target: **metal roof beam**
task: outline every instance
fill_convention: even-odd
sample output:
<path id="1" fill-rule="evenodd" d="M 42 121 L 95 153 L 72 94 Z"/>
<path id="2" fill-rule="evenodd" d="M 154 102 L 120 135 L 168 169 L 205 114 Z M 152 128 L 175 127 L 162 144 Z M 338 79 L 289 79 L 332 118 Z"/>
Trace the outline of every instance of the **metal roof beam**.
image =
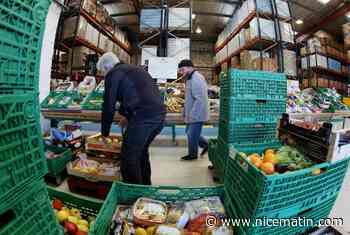
<path id="1" fill-rule="evenodd" d="M 230 14 L 226 14 L 211 12 L 193 12 L 194 14 L 199 15 L 205 15 L 210 16 L 221 17 L 230 18 L 233 16 Z"/>
<path id="2" fill-rule="evenodd" d="M 350 11 L 350 4 L 347 0 L 347 2 L 339 5 L 341 6 L 339 7 L 333 11 L 331 11 L 333 12 L 319 21 L 319 22 L 297 34 L 296 39 L 299 41 L 303 41 L 308 38 L 314 33 L 318 31 L 320 29 L 324 27 L 330 23 L 335 21 L 337 19 L 344 16 L 345 15 Z"/>
<path id="3" fill-rule="evenodd" d="M 135 12 L 125 12 L 123 13 L 119 13 L 109 15 L 112 17 L 119 17 L 132 15 L 136 15 L 139 13 Z"/>

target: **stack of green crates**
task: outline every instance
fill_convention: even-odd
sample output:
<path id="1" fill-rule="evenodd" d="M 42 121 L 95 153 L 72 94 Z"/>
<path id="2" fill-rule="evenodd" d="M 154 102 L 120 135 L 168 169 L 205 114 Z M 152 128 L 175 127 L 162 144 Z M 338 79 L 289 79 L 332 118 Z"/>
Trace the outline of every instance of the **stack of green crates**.
<path id="1" fill-rule="evenodd" d="M 312 228 L 312 223 L 310 222 L 293 226 L 282 226 L 270 227 L 261 225 L 261 221 L 270 221 L 278 219 L 289 219 L 289 221 L 304 219 L 312 220 L 315 225 L 323 218 L 327 218 L 330 213 L 340 191 L 349 165 L 349 159 L 343 160 L 333 164 L 327 162 L 305 169 L 283 174 L 276 174 L 267 176 L 254 166 L 250 164 L 246 158 L 238 153 L 243 152 L 247 154 L 257 153 L 262 154 L 265 149 L 270 148 L 275 149 L 279 147 L 279 142 L 268 144 L 251 144 L 230 146 L 229 156 L 226 163 L 224 189 L 225 187 L 226 209 L 230 218 L 251 220 L 252 224 L 248 226 L 237 227 L 236 234 L 272 234 L 277 235 L 304 234 L 307 230 Z M 318 169 L 324 170 L 320 175 L 313 172 Z"/>
<path id="2" fill-rule="evenodd" d="M 287 80 L 285 74 L 260 71 L 251 71 L 234 69 L 230 69 L 227 73 L 220 74 L 220 107 L 219 134 L 217 142 L 217 150 L 214 155 L 210 157 L 214 167 L 219 177 L 223 181 L 226 164 L 226 160 L 228 156 L 228 149 L 230 144 L 248 144 L 271 143 L 276 142 L 276 131 L 278 121 L 286 109 L 287 87 Z"/>
<path id="3" fill-rule="evenodd" d="M 104 93 L 104 83 L 102 80 L 98 86 L 97 86 L 93 92 L 92 92 L 86 97 L 81 105 L 81 108 L 84 110 L 95 110 L 99 111 L 102 110 L 103 99 Z"/>
<path id="4" fill-rule="evenodd" d="M 14 0 L 12 1 L 0 1 L 1 18 L 0 25 L 0 57 L 1 65 L 0 88 L 0 214 L 2 219 L 0 229 L 0 235 L 55 235 L 63 234 L 63 230 L 59 227 L 52 210 L 45 184 L 42 179 L 47 172 L 47 165 L 44 153 L 40 123 L 40 116 L 38 94 L 40 56 L 46 16 L 51 0 L 34 0 L 28 1 Z"/>

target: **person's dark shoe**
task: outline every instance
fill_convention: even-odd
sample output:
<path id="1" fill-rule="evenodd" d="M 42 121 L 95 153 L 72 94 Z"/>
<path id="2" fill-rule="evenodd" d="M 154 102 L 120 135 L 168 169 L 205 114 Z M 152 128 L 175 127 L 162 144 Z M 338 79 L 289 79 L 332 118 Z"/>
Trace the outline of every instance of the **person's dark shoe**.
<path id="1" fill-rule="evenodd" d="M 205 147 L 204 147 L 201 153 L 201 156 L 204 156 L 208 151 L 208 146 L 207 146 Z"/>
<path id="2" fill-rule="evenodd" d="M 209 170 L 213 170 L 214 168 L 214 166 L 213 165 L 209 165 L 208 168 Z"/>
<path id="3" fill-rule="evenodd" d="M 198 158 L 194 156 L 190 156 L 188 155 L 181 158 L 181 160 L 187 161 L 195 160 Z"/>

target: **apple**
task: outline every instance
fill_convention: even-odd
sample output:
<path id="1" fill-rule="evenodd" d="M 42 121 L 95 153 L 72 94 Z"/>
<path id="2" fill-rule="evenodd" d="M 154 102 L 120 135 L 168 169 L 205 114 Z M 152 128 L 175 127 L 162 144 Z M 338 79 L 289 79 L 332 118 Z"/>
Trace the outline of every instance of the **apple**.
<path id="1" fill-rule="evenodd" d="M 64 210 L 60 210 L 62 211 L 57 212 L 56 217 L 57 215 L 57 218 L 60 223 L 68 219 L 69 215 L 70 214 L 66 211 Z"/>
<path id="2" fill-rule="evenodd" d="M 79 220 L 77 217 L 73 216 L 68 216 L 67 220 L 69 220 L 67 221 L 73 223 L 77 225 Z"/>
<path id="3" fill-rule="evenodd" d="M 88 235 L 88 233 L 87 232 L 79 231 L 79 230 L 74 234 L 77 235 Z"/>
<path id="4" fill-rule="evenodd" d="M 62 209 L 64 205 L 62 201 L 58 199 L 54 199 L 52 202 L 52 207 L 57 210 L 61 210 Z"/>
<path id="5" fill-rule="evenodd" d="M 89 230 L 89 228 L 85 225 L 78 224 L 77 226 L 79 231 L 88 232 Z"/>
<path id="6" fill-rule="evenodd" d="M 80 215 L 80 211 L 78 209 L 74 208 L 73 207 L 70 211 L 70 213 L 71 215 L 76 217 L 78 218 L 82 217 Z"/>
<path id="7" fill-rule="evenodd" d="M 68 233 L 69 234 L 73 235 L 76 234 L 76 233 L 78 230 L 77 226 L 73 223 L 67 221 L 64 223 L 64 227 Z"/>
<path id="8" fill-rule="evenodd" d="M 89 224 L 87 220 L 82 219 L 80 220 L 79 220 L 77 224 L 79 224 L 84 225 L 88 227 Z"/>

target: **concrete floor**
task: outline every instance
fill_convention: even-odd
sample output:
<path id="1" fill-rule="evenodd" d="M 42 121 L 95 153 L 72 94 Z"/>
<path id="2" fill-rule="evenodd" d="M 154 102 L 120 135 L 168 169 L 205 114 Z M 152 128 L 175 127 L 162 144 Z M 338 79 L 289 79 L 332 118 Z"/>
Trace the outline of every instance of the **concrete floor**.
<path id="1" fill-rule="evenodd" d="M 165 185 L 188 186 L 203 186 L 216 185 L 213 181 L 212 172 L 208 170 L 208 166 L 210 163 L 207 155 L 195 161 L 187 162 L 179 159 L 187 153 L 187 148 L 183 147 L 152 147 L 150 150 L 152 169 L 152 180 L 154 185 Z M 344 225 L 338 228 L 343 234 L 350 234 L 350 169 L 349 169 L 343 185 L 342 190 L 339 196 L 331 214 L 330 217 L 338 218 L 341 217 L 344 221 Z M 65 181 L 60 187 L 63 190 L 69 190 Z"/>

